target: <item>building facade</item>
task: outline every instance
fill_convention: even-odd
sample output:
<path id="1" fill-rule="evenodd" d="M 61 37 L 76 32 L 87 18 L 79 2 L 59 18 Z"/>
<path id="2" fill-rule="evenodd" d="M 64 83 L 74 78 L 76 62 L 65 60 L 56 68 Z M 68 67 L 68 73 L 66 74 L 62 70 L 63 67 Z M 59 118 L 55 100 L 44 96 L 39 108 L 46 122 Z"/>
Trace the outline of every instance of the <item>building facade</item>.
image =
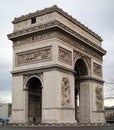
<path id="1" fill-rule="evenodd" d="M 108 123 L 114 123 L 114 106 L 110 107 L 105 107 L 105 118 Z"/>
<path id="2" fill-rule="evenodd" d="M 95 123 L 101 122 L 105 122 L 104 116 L 103 103 L 103 89 L 102 68 L 103 56 L 106 52 L 102 47 L 102 41 L 101 37 L 96 34 L 69 15 L 61 9 L 56 6 L 48 8 L 16 18 L 13 20 L 14 28 L 13 33 L 8 35 L 9 39 L 13 41 L 13 65 L 12 78 L 13 82 L 12 111 L 12 122 L 21 123 L 74 123 L 78 121 L 86 123 L 88 122 Z"/>
<path id="3" fill-rule="evenodd" d="M 0 104 L 0 118 L 4 118 L 2 119 L 6 118 L 10 118 L 11 114 L 11 104 L 9 103 L 4 103 Z"/>

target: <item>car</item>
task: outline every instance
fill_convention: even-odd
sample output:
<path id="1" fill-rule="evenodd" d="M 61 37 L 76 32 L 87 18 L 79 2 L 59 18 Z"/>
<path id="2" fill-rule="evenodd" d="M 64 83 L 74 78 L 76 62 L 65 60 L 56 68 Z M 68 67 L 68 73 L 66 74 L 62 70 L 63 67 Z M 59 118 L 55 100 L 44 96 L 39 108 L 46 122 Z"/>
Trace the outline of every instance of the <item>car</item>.
<path id="1" fill-rule="evenodd" d="M 2 118 L 0 118 L 0 124 L 2 124 Z"/>

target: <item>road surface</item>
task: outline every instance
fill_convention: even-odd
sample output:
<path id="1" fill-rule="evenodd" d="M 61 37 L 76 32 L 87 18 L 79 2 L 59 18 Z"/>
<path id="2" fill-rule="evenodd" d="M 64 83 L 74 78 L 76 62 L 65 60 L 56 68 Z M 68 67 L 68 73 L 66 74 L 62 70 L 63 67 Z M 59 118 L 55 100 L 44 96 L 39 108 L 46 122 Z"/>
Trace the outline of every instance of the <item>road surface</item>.
<path id="1" fill-rule="evenodd" d="M 10 127 L 12 126 L 8 127 L 9 126 L 0 127 L 0 130 L 114 130 L 114 125 L 112 126 L 83 126 L 69 127 Z"/>

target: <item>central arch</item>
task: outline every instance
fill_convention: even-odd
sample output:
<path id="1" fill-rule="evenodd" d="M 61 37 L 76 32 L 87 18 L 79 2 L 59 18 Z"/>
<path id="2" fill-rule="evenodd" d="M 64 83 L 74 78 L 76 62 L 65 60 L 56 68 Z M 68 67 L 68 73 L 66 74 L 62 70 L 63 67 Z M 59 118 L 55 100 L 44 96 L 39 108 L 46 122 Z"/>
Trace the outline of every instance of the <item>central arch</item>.
<path id="1" fill-rule="evenodd" d="M 77 61 L 76 61 L 74 69 L 75 73 L 74 78 L 75 76 L 75 118 L 77 122 L 80 122 L 80 106 L 81 108 L 80 103 L 80 97 L 81 93 L 80 88 L 81 83 L 80 85 L 81 81 L 81 79 L 83 76 L 87 76 L 88 75 L 88 71 L 86 63 L 83 58 L 79 58 L 81 59 L 77 59 Z"/>
<path id="2" fill-rule="evenodd" d="M 28 90 L 28 122 L 31 123 L 40 123 L 41 121 L 41 117 L 42 113 L 41 109 L 42 111 L 42 84 L 40 80 L 36 77 L 31 77 L 33 78 L 30 78 L 27 84 Z"/>

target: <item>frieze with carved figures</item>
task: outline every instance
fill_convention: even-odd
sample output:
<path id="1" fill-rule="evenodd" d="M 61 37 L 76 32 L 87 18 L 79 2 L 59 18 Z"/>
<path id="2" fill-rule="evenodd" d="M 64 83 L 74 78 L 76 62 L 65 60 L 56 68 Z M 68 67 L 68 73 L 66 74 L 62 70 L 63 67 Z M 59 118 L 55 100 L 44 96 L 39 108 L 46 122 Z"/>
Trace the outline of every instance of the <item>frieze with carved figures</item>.
<path id="1" fill-rule="evenodd" d="M 98 87 L 97 87 L 95 91 L 96 95 L 96 107 L 97 111 L 102 111 L 103 109 L 103 101 L 102 90 L 103 92 L 102 88 Z"/>
<path id="2" fill-rule="evenodd" d="M 62 101 L 61 105 L 64 107 L 70 107 L 71 105 L 71 96 L 70 83 L 69 79 L 65 77 L 63 77 L 62 82 L 61 90 L 62 96 Z"/>
<path id="3" fill-rule="evenodd" d="M 15 58 L 16 64 L 16 66 L 19 66 L 29 64 L 33 64 L 33 63 L 45 61 L 50 60 L 52 59 L 51 52 L 52 47 L 50 45 L 49 47 L 39 48 L 34 50 L 30 50 L 25 52 L 19 53 L 16 54 L 16 60 Z"/>

